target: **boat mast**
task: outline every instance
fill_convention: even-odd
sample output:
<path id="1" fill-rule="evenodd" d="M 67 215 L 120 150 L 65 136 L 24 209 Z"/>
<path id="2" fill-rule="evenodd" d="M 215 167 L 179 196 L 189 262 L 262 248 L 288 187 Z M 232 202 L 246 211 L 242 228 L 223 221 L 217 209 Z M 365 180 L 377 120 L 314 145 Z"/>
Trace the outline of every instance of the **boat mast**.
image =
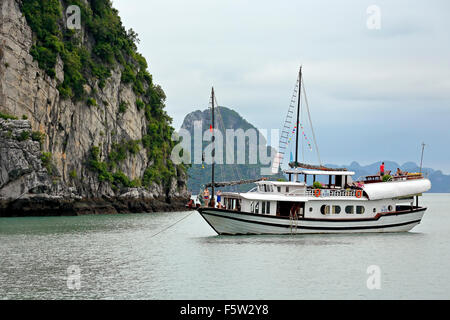
<path id="1" fill-rule="evenodd" d="M 212 134 L 212 148 L 213 146 L 212 155 L 212 169 L 211 176 L 212 174 L 211 183 L 211 199 L 214 199 L 214 195 L 215 175 L 215 148 L 214 141 L 215 143 L 214 129 L 215 125 L 214 116 L 214 107 L 215 99 L 214 92 L 214 88 L 212 87 L 211 95 L 212 99 L 212 122 L 211 126 Z"/>
<path id="2" fill-rule="evenodd" d="M 300 113 L 301 91 L 302 71 L 302 66 L 300 66 L 299 73 L 299 77 L 298 96 L 297 114 L 296 129 L 296 140 L 295 159 L 295 166 L 297 166 L 298 162 L 298 145 L 299 135 Z"/>
<path id="3" fill-rule="evenodd" d="M 422 169 L 423 159 L 424 150 L 425 146 L 426 146 L 424 142 L 422 142 L 422 151 L 421 156 L 420 169 L 420 173 L 422 173 Z"/>

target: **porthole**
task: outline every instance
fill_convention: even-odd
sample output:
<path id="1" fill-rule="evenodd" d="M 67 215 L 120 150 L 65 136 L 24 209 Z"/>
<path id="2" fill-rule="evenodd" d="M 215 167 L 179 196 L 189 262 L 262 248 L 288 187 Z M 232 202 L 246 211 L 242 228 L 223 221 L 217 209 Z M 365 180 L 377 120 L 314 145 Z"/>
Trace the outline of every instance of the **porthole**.
<path id="1" fill-rule="evenodd" d="M 347 214 L 353 214 L 354 212 L 354 206 L 346 206 L 345 211 Z"/>
<path id="2" fill-rule="evenodd" d="M 373 208 L 373 213 L 376 213 L 377 210 L 375 209 L 377 208 Z"/>
<path id="3" fill-rule="evenodd" d="M 356 213 L 359 214 L 363 214 L 365 211 L 365 207 L 363 206 L 356 206 Z"/>
<path id="4" fill-rule="evenodd" d="M 335 214 L 339 214 L 341 211 L 341 207 L 339 206 L 333 206 L 332 209 L 332 213 Z"/>
<path id="5" fill-rule="evenodd" d="M 323 215 L 329 214 L 330 212 L 330 206 L 328 205 L 322 205 L 320 210 Z"/>
<path id="6" fill-rule="evenodd" d="M 391 205 L 388 206 L 388 211 L 391 212 L 393 211 L 393 206 Z"/>
<path id="7" fill-rule="evenodd" d="M 313 210 L 313 208 L 311 206 L 309 209 L 309 212 L 312 212 Z"/>

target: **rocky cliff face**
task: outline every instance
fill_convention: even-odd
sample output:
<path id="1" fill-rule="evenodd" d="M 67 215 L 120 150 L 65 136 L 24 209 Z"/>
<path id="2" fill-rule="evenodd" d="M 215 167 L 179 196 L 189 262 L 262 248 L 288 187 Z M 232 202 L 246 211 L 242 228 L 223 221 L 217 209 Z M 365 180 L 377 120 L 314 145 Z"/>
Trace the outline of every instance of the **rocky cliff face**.
<path id="1" fill-rule="evenodd" d="M 0 166 L 1 170 L 0 197 L 4 201 L 39 191 L 46 194 L 60 195 L 64 198 L 70 193 L 81 199 L 122 199 L 126 197 L 146 199 L 150 202 L 154 199 L 166 203 L 188 197 L 185 181 L 186 177 L 182 168 L 175 167 L 165 183 L 157 180 L 147 182 L 146 187 L 139 187 L 146 172 L 155 162 L 147 148 L 139 146 L 118 162 L 108 167 L 112 174 L 119 171 L 131 181 L 138 181 L 133 189 L 120 184 L 114 184 L 111 179 L 99 179 L 99 174 L 88 164 L 93 147 L 98 148 L 98 161 L 107 162 L 112 151 L 122 143 L 132 141 L 140 144 L 148 133 L 149 117 L 145 109 L 136 108 L 137 104 L 147 102 L 133 90 L 132 84 L 123 82 L 123 66 L 117 64 L 111 67 L 110 75 L 100 86 L 97 78 L 88 78 L 83 87 L 84 94 L 92 100 L 63 98 L 58 87 L 65 80 L 65 66 L 59 54 L 57 58 L 53 77 L 44 71 L 30 53 L 36 41 L 36 36 L 30 27 L 21 10 L 21 0 L 2 0 L 0 4 L 0 112 L 27 120 L 5 120 L 0 122 L 2 133 Z M 19 142 L 9 137 L 19 134 L 21 130 L 42 134 L 42 143 L 30 140 Z M 39 164 L 43 151 L 51 155 L 51 164 L 55 170 L 50 174 Z M 90 50 L 95 44 L 84 27 L 80 32 L 81 45 Z M 65 8 L 62 1 L 62 13 Z M 62 24 L 65 18 L 62 14 Z"/>
<path id="2" fill-rule="evenodd" d="M 41 160 L 40 142 L 21 138 L 31 131 L 31 127 L 29 121 L 12 121 L 0 119 L 0 198 L 8 200 L 14 200 L 23 194 L 42 193 L 49 192 L 52 188 L 52 182 Z"/>

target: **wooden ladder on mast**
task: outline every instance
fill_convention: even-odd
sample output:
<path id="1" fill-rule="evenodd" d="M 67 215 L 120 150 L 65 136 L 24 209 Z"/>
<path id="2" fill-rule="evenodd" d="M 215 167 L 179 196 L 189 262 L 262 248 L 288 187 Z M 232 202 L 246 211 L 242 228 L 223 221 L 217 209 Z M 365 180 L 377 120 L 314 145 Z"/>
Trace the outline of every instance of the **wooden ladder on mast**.
<path id="1" fill-rule="evenodd" d="M 276 158 L 274 162 L 273 168 L 278 168 L 281 164 L 287 151 L 287 147 L 289 143 L 289 140 L 292 129 L 292 126 L 295 122 L 294 118 L 298 95 L 301 94 L 299 89 L 300 83 L 300 73 L 297 79 L 296 84 L 293 92 L 287 114 L 285 118 L 284 124 L 281 130 L 281 135 L 279 141 L 279 147 L 278 145 L 279 150 Z M 298 126 L 298 123 L 295 125 Z M 298 128 L 295 129 L 298 130 Z"/>

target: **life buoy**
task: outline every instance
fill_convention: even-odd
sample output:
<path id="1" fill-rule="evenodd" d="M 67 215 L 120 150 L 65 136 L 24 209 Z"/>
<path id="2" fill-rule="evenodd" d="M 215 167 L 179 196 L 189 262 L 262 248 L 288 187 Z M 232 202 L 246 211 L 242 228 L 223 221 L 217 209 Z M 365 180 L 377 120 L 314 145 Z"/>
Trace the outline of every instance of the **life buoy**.
<path id="1" fill-rule="evenodd" d="M 362 190 L 357 190 L 355 194 L 355 195 L 357 198 L 361 198 L 362 196 Z"/>
<path id="2" fill-rule="evenodd" d="M 319 189 L 315 189 L 314 191 L 314 195 L 317 197 L 319 197 L 321 194 L 321 190 Z"/>

